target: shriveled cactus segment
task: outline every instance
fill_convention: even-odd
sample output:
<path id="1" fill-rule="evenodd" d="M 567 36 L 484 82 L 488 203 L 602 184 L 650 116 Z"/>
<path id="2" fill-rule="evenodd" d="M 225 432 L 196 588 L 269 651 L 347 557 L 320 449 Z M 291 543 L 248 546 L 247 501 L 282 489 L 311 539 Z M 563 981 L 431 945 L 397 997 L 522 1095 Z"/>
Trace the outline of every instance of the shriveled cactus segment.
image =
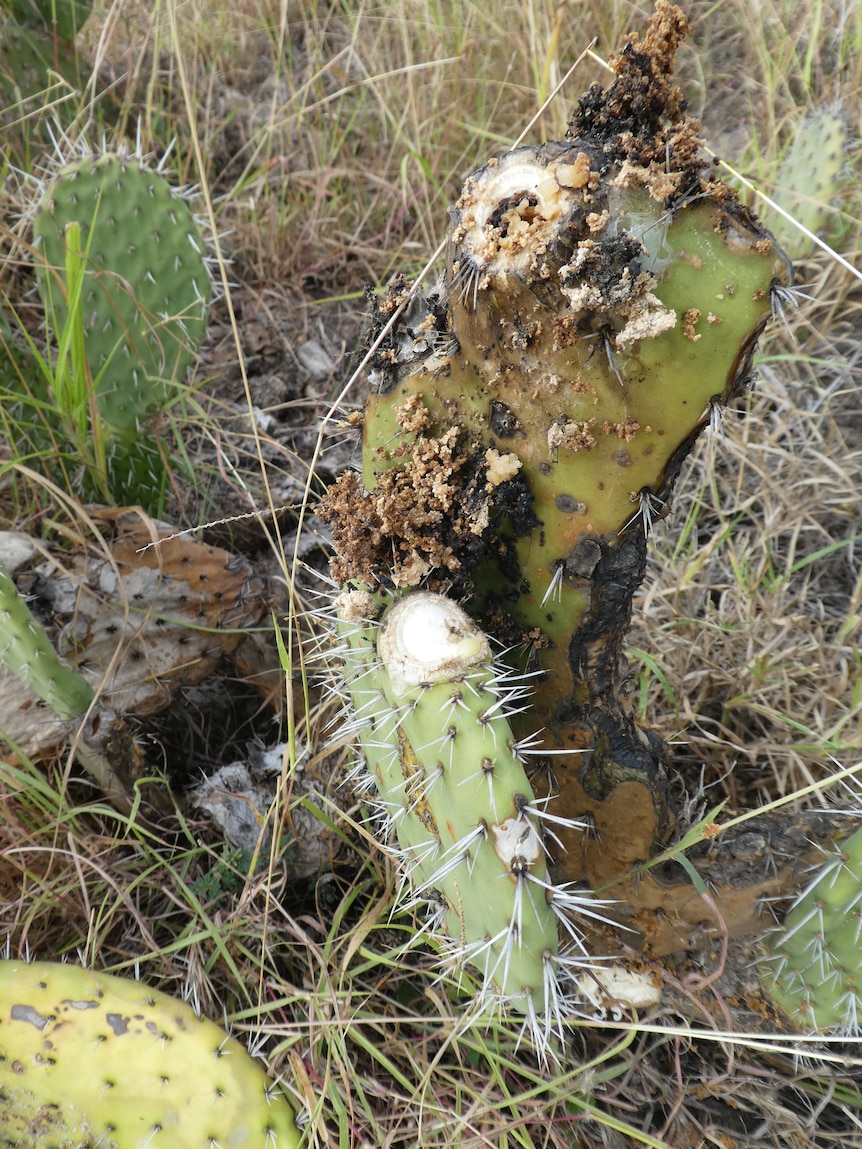
<path id="1" fill-rule="evenodd" d="M 518 757 L 505 709 L 512 690 L 491 662 L 488 640 L 455 602 L 423 591 L 399 598 L 352 589 L 338 599 L 338 628 L 344 643 L 344 675 L 358 721 L 364 755 L 383 806 L 396 831 L 404 867 L 414 897 L 440 903 L 444 952 L 457 964 L 470 963 L 482 974 L 484 994 L 533 1017 L 558 1007 L 557 978 L 559 968 L 557 918 L 564 892 L 551 890 L 536 810 L 528 778 Z"/>
<path id="2" fill-rule="evenodd" d="M 214 1144 L 239 1149 L 290 1149 L 301 1142 L 293 1112 L 285 1097 L 241 1045 L 212 1022 L 197 1017 L 189 1006 L 137 982 L 61 964 L 4 962 L 0 962 L 0 1134 L 3 1144 L 49 1149 L 55 1146 L 98 1146 L 102 1149 L 178 1149 L 210 1149 Z"/>

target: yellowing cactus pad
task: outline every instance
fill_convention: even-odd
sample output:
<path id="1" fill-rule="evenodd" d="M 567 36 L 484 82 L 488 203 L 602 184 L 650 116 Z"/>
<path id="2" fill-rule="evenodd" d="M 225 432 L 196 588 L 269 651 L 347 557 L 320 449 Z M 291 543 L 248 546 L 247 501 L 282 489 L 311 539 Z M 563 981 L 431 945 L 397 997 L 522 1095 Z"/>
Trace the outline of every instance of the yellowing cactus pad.
<path id="1" fill-rule="evenodd" d="M 64 964 L 4 961 L 0 963 L 0 1145 L 30 1149 L 255 1149 L 292 1149 L 301 1143 L 293 1112 L 284 1095 L 242 1046 L 211 1021 L 197 1017 L 190 1006 L 137 982 Z"/>

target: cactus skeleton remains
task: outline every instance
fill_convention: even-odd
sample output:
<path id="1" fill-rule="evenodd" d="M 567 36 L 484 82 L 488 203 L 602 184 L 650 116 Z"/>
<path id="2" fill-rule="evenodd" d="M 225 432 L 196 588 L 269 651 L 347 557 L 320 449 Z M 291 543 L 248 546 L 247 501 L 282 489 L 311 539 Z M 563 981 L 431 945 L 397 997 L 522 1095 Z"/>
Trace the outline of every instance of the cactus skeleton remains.
<path id="1" fill-rule="evenodd" d="M 24 963 L 0 960 L 0 1145 L 33 1149 L 85 1145 L 94 1149 L 211 1149 L 215 1145 L 241 1149 L 291 1149 L 301 1143 L 292 1108 L 284 1095 L 239 1043 L 211 1021 L 197 1016 L 190 1006 L 137 982 L 64 964 L 45 962 Z"/>

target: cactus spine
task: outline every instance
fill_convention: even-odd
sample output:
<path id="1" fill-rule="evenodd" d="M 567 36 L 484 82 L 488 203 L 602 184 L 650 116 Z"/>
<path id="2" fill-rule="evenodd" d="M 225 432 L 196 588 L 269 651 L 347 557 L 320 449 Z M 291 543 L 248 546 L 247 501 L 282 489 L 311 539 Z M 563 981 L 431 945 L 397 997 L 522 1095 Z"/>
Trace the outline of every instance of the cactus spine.
<path id="1" fill-rule="evenodd" d="M 87 681 L 75 671 L 61 662 L 43 628 L 32 614 L 6 569 L 0 563 L 0 661 L 25 682 L 63 719 L 78 718 L 84 714 L 93 701 L 94 693 Z"/>
<path id="2" fill-rule="evenodd" d="M 212 1022 L 196 1016 L 190 1006 L 133 981 L 56 963 L 1 961 L 0 970 L 0 1144 L 41 1149 L 66 1145 L 84 1145 L 109 1149 L 177 1149 L 210 1149 L 216 1145 L 241 1149 L 293 1149 L 301 1140 L 289 1102 L 242 1046 Z"/>
<path id="3" fill-rule="evenodd" d="M 420 591 L 400 597 L 354 589 L 344 592 L 336 602 L 344 670 L 364 754 L 386 821 L 396 831 L 401 858 L 414 897 L 437 905 L 446 958 L 458 965 L 468 962 L 481 973 L 483 999 L 503 1003 L 526 1015 L 543 1049 L 561 1007 L 560 974 L 568 962 L 560 955 L 557 924 L 572 907 L 588 912 L 589 901 L 550 886 L 541 828 L 544 809 L 536 804 L 506 714 L 523 691 L 492 664 L 488 639 L 457 604 L 440 595 Z"/>
<path id="4" fill-rule="evenodd" d="M 856 830 L 815 871 L 812 879 L 787 912 L 782 926 L 770 932 L 765 940 L 769 955 L 764 959 L 764 985 L 774 1000 L 799 1028 L 811 1031 L 830 1031 L 857 1037 L 862 1029 L 862 830 Z"/>

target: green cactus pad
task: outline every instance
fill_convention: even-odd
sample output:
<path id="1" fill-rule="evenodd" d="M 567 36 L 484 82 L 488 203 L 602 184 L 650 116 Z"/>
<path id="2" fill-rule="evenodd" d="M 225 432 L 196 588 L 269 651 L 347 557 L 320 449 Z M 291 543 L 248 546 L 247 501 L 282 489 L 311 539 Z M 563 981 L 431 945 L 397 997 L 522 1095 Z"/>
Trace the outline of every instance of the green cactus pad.
<path id="1" fill-rule="evenodd" d="M 51 323 L 60 331 L 69 312 L 64 298 L 66 257 L 65 230 L 70 223 L 79 222 L 87 266 L 83 297 L 86 357 L 96 388 L 99 411 L 106 426 L 119 432 L 133 432 L 164 405 L 172 381 L 180 381 L 195 357 L 205 329 L 210 287 L 203 242 L 189 206 L 162 175 L 131 155 L 104 154 L 73 161 L 62 168 L 51 181 L 34 215 L 34 232 L 42 250 L 37 272 L 40 293 Z"/>
<path id="2" fill-rule="evenodd" d="M 291 1149 L 301 1143 L 293 1112 L 285 1097 L 243 1047 L 211 1021 L 197 1017 L 191 1007 L 137 982 L 62 964 L 1 961 L 0 966 L 0 1144 L 31 1149 L 90 1146 L 102 1149 L 190 1149 Z"/>
<path id="3" fill-rule="evenodd" d="M 839 103 L 812 109 L 797 128 L 776 173 L 771 198 L 809 232 L 818 235 L 827 230 L 829 222 L 836 218 L 836 200 L 839 190 L 840 176 L 847 160 L 849 129 L 848 116 Z M 789 220 L 773 209 L 767 207 L 762 218 L 788 254 L 796 260 L 810 255 L 814 247 L 813 241 Z"/>
<path id="4" fill-rule="evenodd" d="M 830 1031 L 857 1037 L 862 1031 L 862 830 L 857 830 L 816 870 L 812 879 L 787 913 L 782 926 L 765 936 L 768 955 L 764 960 L 764 986 L 774 1000 L 799 1028 L 811 1031 Z"/>
<path id="5" fill-rule="evenodd" d="M 78 673 L 60 661 L 43 628 L 34 617 L 5 568 L 0 563 L 0 661 L 11 671 L 31 686 L 60 718 L 70 719 L 82 716 L 93 701 L 94 693 L 88 682 Z"/>
<path id="6" fill-rule="evenodd" d="M 442 596 L 421 592 L 399 598 L 352 589 L 338 599 L 339 632 L 344 642 L 344 675 L 358 720 L 359 733 L 368 767 L 397 838 L 413 896 L 427 899 L 440 910 L 444 952 L 456 964 L 470 963 L 482 974 L 483 994 L 534 1018 L 558 1008 L 560 959 L 557 920 L 570 896 L 550 886 L 540 827 L 542 812 L 537 807 L 506 716 L 508 686 L 491 662 L 488 641 L 459 606 Z"/>
<path id="7" fill-rule="evenodd" d="M 756 333 L 770 312 L 770 286 L 782 268 L 767 237 L 744 217 L 706 199 L 668 209 L 644 187 L 620 185 L 621 171 L 600 179 L 594 150 L 578 143 L 511 152 L 472 175 L 456 208 L 451 229 L 450 298 L 458 351 L 445 348 L 422 360 L 404 379 L 371 395 L 367 409 L 363 476 L 366 489 L 374 492 L 386 470 L 408 468 L 419 439 L 438 439 L 456 427 L 466 473 L 477 473 L 488 490 L 486 519 L 506 522 L 492 501 L 501 459 L 510 463 L 506 476 L 530 492 L 533 528 L 514 538 L 518 566 L 507 579 L 521 588 L 512 612 L 525 630 L 537 625 L 558 645 L 586 605 L 583 570 L 597 538 L 613 539 L 631 522 L 658 514 L 686 451 L 709 419 L 711 404 L 725 401 L 734 389 Z M 418 432 L 403 416 L 410 403 L 426 412 Z M 499 568 L 493 575 L 478 576 L 499 583 Z"/>

